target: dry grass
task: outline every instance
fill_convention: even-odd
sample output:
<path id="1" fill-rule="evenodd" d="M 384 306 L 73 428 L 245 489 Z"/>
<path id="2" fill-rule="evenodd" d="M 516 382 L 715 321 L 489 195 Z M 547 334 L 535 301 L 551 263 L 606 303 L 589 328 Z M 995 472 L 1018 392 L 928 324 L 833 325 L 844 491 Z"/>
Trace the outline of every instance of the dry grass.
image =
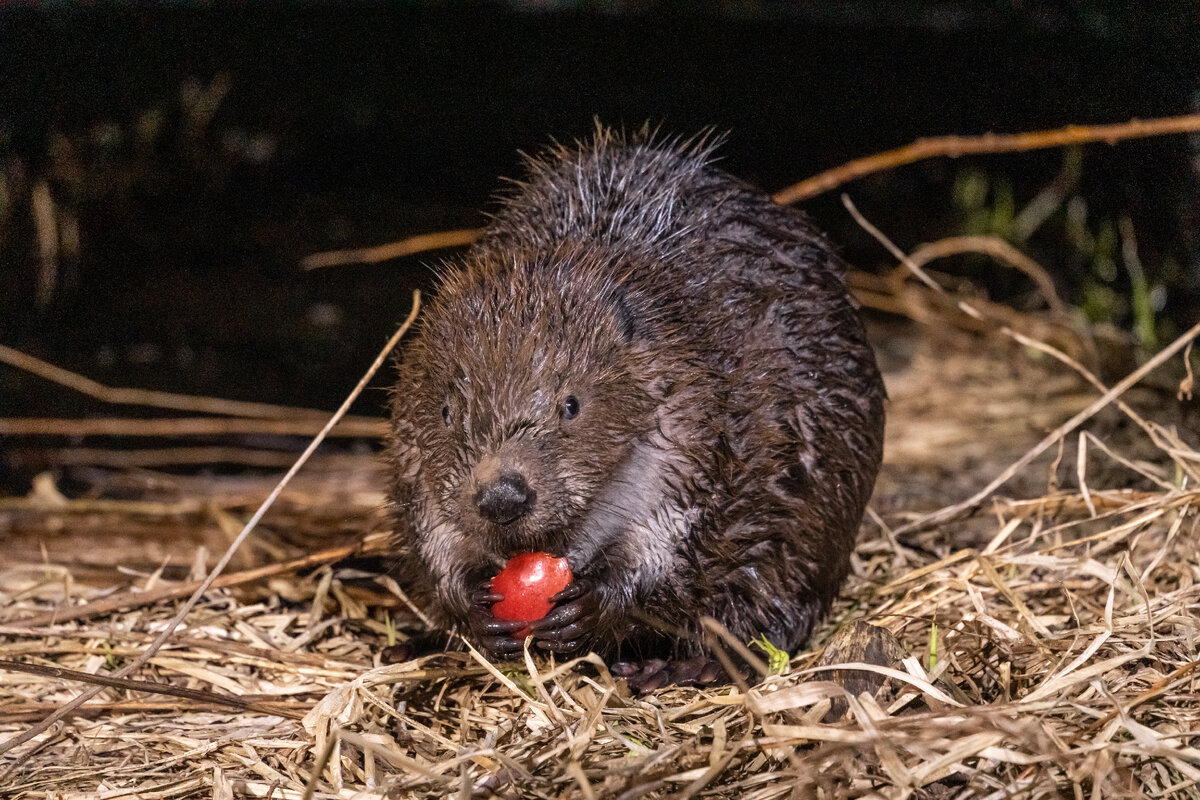
<path id="1" fill-rule="evenodd" d="M 1173 389 L 1140 388 L 1100 416 L 1020 471 L 983 513 L 900 537 L 890 531 L 973 493 L 1101 393 L 1065 366 L 1010 342 L 940 328 L 917 336 L 880 331 L 891 398 L 886 463 L 842 599 L 806 654 L 751 689 L 672 689 L 638 699 L 589 659 L 558 665 L 539 659 L 497 668 L 470 651 L 381 667 L 379 651 L 417 623 L 372 556 L 384 550 L 379 467 L 371 455 L 317 460 L 271 510 L 223 587 L 210 591 L 163 650 L 128 683 L 111 682 L 72 719 L 0 756 L 0 796 L 7 798 L 129 798 L 724 797 L 1200 797 L 1197 507 L 1200 503 L 1197 402 L 1176 400 Z M 0 575 L 0 659 L 23 664 L 0 667 L 0 742 L 20 733 L 93 683 L 133 660 L 173 614 L 213 551 L 221 549 L 271 486 L 267 478 L 200 479 L 123 469 L 104 473 L 97 497 L 68 501 L 43 480 L 29 497 L 0 500 L 0 529 L 6 553 Z M 850 698 L 849 718 L 822 724 L 830 699 L 842 691 L 813 666 L 832 631 L 857 618 L 888 628 L 911 655 L 894 672 L 897 689 L 887 696 Z M 300 558 L 306 569 L 250 571 Z M 358 541 L 361 559 L 343 559 Z"/>

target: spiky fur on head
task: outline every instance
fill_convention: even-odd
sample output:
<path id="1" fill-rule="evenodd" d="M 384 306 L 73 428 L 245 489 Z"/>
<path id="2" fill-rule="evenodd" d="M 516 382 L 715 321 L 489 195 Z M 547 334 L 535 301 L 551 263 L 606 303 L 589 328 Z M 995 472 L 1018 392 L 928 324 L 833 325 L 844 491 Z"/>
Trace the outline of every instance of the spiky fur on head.
<path id="1" fill-rule="evenodd" d="M 635 132 L 627 133 L 597 124 L 592 139 L 569 146 L 555 143 L 534 155 L 523 154 L 526 179 L 509 181 L 509 190 L 500 194 L 501 208 L 490 216 L 493 220 L 481 243 L 486 247 L 503 248 L 516 239 L 551 248 L 561 241 L 586 239 L 599 246 L 620 251 L 635 248 L 640 257 L 652 252 L 665 255 L 695 228 L 681 219 L 682 211 L 694 201 L 685 194 L 695 187 L 692 179 L 710 172 L 723 137 L 710 130 L 692 137 L 665 137 L 647 124 Z M 678 180 L 647 180 L 652 176 L 678 176 Z"/>

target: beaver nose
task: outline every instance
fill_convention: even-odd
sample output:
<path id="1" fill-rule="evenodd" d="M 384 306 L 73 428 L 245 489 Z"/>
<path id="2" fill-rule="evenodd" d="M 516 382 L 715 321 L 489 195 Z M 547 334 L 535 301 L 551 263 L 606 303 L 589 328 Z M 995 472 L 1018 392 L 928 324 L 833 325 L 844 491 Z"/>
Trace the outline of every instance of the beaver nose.
<path id="1" fill-rule="evenodd" d="M 502 525 L 509 524 L 525 514 L 532 508 L 535 497 L 535 493 L 528 485 L 523 476 L 517 473 L 505 473 L 492 482 L 481 487 L 475 496 L 475 502 L 481 515 L 495 523 Z"/>

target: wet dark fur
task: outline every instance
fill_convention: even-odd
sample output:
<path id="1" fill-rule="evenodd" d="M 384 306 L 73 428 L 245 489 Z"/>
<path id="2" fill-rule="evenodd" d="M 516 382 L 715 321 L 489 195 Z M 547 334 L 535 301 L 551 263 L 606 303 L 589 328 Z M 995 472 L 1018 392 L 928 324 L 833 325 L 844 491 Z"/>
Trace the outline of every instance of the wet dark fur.
<path id="1" fill-rule="evenodd" d="M 580 149 L 559 148 L 530 161 L 528 178 L 505 200 L 482 238 L 461 260 L 446 267 L 438 294 L 402 355 L 394 398 L 390 453 L 401 583 L 425 602 L 440 623 L 467 631 L 472 592 L 514 552 L 542 550 L 564 555 L 597 597 L 582 645 L 612 656 L 623 641 L 625 657 L 699 653 L 700 617 L 712 615 L 743 641 L 761 633 L 787 651 L 802 644 L 839 589 L 882 456 L 883 386 L 860 320 L 845 287 L 843 266 L 804 216 L 711 166 L 708 146 L 629 142 L 603 131 Z M 537 496 L 529 513 L 508 526 L 482 519 L 473 502 L 480 483 L 498 470 L 519 470 Z M 659 635 L 630 615 L 634 608 L 693 636 Z M 561 409 L 568 394 L 579 399 L 579 414 L 569 419 Z"/>

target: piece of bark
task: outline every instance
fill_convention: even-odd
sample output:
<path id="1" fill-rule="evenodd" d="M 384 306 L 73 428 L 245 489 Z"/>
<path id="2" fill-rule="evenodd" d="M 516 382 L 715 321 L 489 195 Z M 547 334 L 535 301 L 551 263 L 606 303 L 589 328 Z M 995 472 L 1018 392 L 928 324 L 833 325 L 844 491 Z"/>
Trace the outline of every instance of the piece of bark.
<path id="1" fill-rule="evenodd" d="M 902 645 L 887 629 L 858 620 L 848 624 L 836 632 L 827 645 L 819 662 L 820 666 L 856 662 L 865 663 L 898 669 L 903 669 L 902 661 L 907 655 Z M 878 698 L 896 694 L 895 681 L 878 673 L 864 670 L 846 669 L 832 671 L 830 679 L 839 684 L 855 697 L 867 691 Z M 844 696 L 832 699 L 830 708 L 823 718 L 825 722 L 837 721 L 847 712 L 848 704 Z"/>

